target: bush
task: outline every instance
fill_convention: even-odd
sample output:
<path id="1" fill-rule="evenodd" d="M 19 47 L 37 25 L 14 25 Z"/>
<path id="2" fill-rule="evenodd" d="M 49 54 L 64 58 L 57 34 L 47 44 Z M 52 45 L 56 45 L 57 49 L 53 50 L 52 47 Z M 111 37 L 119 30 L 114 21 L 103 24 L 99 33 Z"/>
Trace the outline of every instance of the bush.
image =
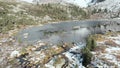
<path id="1" fill-rule="evenodd" d="M 81 18 L 87 18 L 88 16 L 86 12 L 81 8 L 77 6 L 73 5 L 72 5 L 68 8 L 72 9 L 70 11 L 71 16 L 75 17 L 76 18 L 80 17 Z"/>
<path id="2" fill-rule="evenodd" d="M 93 14 L 97 13 L 97 9 L 93 9 L 92 11 L 92 15 Z"/>
<path id="3" fill-rule="evenodd" d="M 95 39 L 91 36 L 89 36 L 86 40 L 86 47 L 89 49 L 91 50 L 89 51 L 93 51 L 95 48 L 97 44 L 96 43 Z"/>
<path id="4" fill-rule="evenodd" d="M 43 17 L 47 15 L 51 17 L 52 19 L 56 21 L 57 20 L 61 20 L 59 21 L 64 20 L 62 21 L 66 20 L 70 20 L 71 18 L 80 19 L 84 19 L 89 17 L 86 11 L 85 11 L 81 8 L 77 7 L 79 6 L 72 5 L 64 6 L 66 5 L 56 4 L 43 4 L 41 5 L 34 5 L 31 7 L 27 7 L 30 8 L 26 11 L 31 15 L 41 17 Z"/>
<path id="5" fill-rule="evenodd" d="M 104 12 L 107 13 L 109 11 L 106 9 L 104 9 Z"/>
<path id="6" fill-rule="evenodd" d="M 90 64 L 92 56 L 91 52 L 90 51 L 86 46 L 83 50 L 82 48 L 83 61 L 83 65 L 86 67 L 89 63 Z"/>
<path id="7" fill-rule="evenodd" d="M 83 65 L 86 66 L 89 64 L 90 64 L 92 56 L 92 53 L 89 51 L 93 51 L 95 48 L 96 47 L 96 43 L 93 37 L 94 36 L 89 36 L 86 40 L 86 47 L 82 49 L 83 59 Z"/>

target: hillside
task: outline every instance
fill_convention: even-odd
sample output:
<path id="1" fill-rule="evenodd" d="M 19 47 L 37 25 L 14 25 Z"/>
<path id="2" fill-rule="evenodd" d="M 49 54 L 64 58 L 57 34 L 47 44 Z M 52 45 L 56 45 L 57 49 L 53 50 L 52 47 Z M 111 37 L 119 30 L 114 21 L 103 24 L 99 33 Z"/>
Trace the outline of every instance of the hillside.
<path id="1" fill-rule="evenodd" d="M 60 21 L 75 20 L 85 19 L 89 18 L 89 16 L 86 10 L 85 10 L 73 5 L 67 5 L 69 6 L 58 4 L 47 4 L 37 5 L 31 4 L 24 2 L 4 2 L 0 1 L 0 16 L 1 14 L 0 19 L 1 29 L 0 31 L 2 32 L 7 31 L 11 29 L 13 29 L 14 26 L 16 26 L 15 28 L 20 26 L 21 25 L 29 25 L 42 24 L 52 22 Z M 4 27 L 5 26 L 7 27 Z"/>

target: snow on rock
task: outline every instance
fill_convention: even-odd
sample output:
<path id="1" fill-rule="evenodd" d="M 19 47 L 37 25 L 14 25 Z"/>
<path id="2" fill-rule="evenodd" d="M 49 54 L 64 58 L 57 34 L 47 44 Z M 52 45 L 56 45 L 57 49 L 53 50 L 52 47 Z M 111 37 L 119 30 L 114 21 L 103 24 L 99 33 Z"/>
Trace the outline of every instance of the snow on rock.
<path id="1" fill-rule="evenodd" d="M 111 39 L 116 43 L 120 45 L 120 35 L 116 36 L 118 37 L 109 37 L 107 38 Z"/>
<path id="2" fill-rule="evenodd" d="M 45 17 L 43 17 L 42 21 L 44 22 L 45 21 L 49 21 L 53 19 L 49 16 L 47 14 Z"/>
<path id="3" fill-rule="evenodd" d="M 79 43 L 74 44 L 75 46 L 68 51 L 70 52 L 80 52 L 80 50 L 86 45 L 81 42 Z"/>
<path id="4" fill-rule="evenodd" d="M 82 54 L 81 56 L 79 49 L 80 50 L 86 45 L 84 44 L 80 42 L 80 43 L 75 44 L 75 46 L 68 51 L 63 54 L 68 58 L 69 62 L 73 62 L 68 65 L 73 68 L 74 68 L 77 64 L 78 68 L 85 67 L 83 66 L 82 65 L 83 58 L 81 58 Z M 72 54 L 72 52 L 73 52 L 73 53 Z M 78 54 L 75 54 L 76 53 Z"/>
<path id="5" fill-rule="evenodd" d="M 60 57 L 63 57 L 59 55 L 60 56 L 56 56 L 51 59 L 46 65 L 45 63 L 45 67 L 50 68 L 60 68 L 64 65 L 65 61 L 65 59 Z"/>
<path id="6" fill-rule="evenodd" d="M 88 6 L 87 2 L 88 4 L 90 0 L 85 1 L 87 0 L 64 0 L 68 3 L 71 3 L 77 5 L 81 7 L 87 7 Z"/>
<path id="7" fill-rule="evenodd" d="M 115 56 L 109 54 L 105 54 L 105 56 L 104 57 L 108 60 L 114 60 L 115 58 Z"/>
<path id="8" fill-rule="evenodd" d="M 16 57 L 20 55 L 19 51 L 16 51 L 16 50 L 12 52 L 10 56 L 12 58 Z"/>
<path id="9" fill-rule="evenodd" d="M 111 11 L 118 11 L 120 8 L 120 0 L 106 0 L 102 2 L 96 4 L 95 7 L 103 9 L 107 9 Z"/>
<path id="10" fill-rule="evenodd" d="M 118 47 L 108 47 L 110 48 L 106 48 L 106 51 L 109 53 L 113 53 L 111 52 L 117 53 L 115 52 L 120 52 L 120 48 Z"/>
<path id="11" fill-rule="evenodd" d="M 88 7 L 90 5 L 96 4 L 95 3 L 99 0 L 64 0 L 65 2 L 77 5 L 81 7 Z"/>
<path id="12" fill-rule="evenodd" d="M 82 64 L 83 59 L 81 54 L 79 50 L 85 46 L 85 44 L 84 44 L 80 42 L 80 43 L 73 44 L 75 45 L 67 51 L 63 52 L 62 55 L 56 56 L 51 59 L 46 65 L 45 63 L 45 67 L 50 68 L 56 68 L 54 67 L 59 66 L 57 68 L 64 66 L 64 63 L 66 65 L 67 64 L 66 68 L 75 68 L 77 65 L 77 68 L 84 68 L 84 66 Z M 56 58 L 57 60 L 59 56 L 62 56 L 62 58 L 59 58 L 59 64 L 56 64 Z M 64 56 L 64 57 L 63 58 L 63 56 Z M 61 62 L 60 63 L 60 61 L 61 61 Z"/>
<path id="13" fill-rule="evenodd" d="M 110 40 L 118 44 L 119 45 L 114 46 L 114 44 L 106 45 L 103 39 L 102 43 L 103 42 L 101 46 L 100 44 L 101 48 L 102 46 L 106 46 L 106 47 L 98 51 L 95 51 L 91 53 L 95 56 L 93 57 L 95 57 L 93 61 L 92 62 L 92 63 L 95 67 L 95 65 L 99 66 L 97 67 L 102 66 L 103 68 L 104 64 L 106 68 L 107 67 L 113 66 L 114 67 L 115 66 L 119 68 L 120 66 L 119 62 L 120 63 L 119 59 L 120 61 L 120 54 L 119 56 L 120 52 L 120 46 L 119 48 L 120 44 L 119 46 L 120 38 L 120 34 L 119 33 L 114 36 L 110 35 L 112 34 L 108 35 L 101 35 L 106 38 L 106 42 L 108 40 Z M 97 46 L 99 46 L 99 45 L 98 43 Z"/>
<path id="14" fill-rule="evenodd" d="M 53 65 L 53 64 L 55 61 L 54 57 L 51 61 L 50 59 L 50 62 L 46 64 L 45 63 L 45 67 L 50 68 L 55 68 Z"/>
<path id="15" fill-rule="evenodd" d="M 0 41 L 2 43 L 4 43 L 8 41 L 8 38 L 2 38 Z"/>
<path id="16" fill-rule="evenodd" d="M 64 53 L 67 58 L 68 58 L 69 62 L 73 62 L 69 64 L 69 67 L 74 68 L 77 64 L 78 68 L 84 67 L 82 65 L 82 63 L 83 59 L 82 59 L 80 54 L 76 54 L 76 55 L 69 52 L 66 52 Z"/>
<path id="17" fill-rule="evenodd" d="M 40 40 L 36 43 L 40 46 L 47 45 L 45 43 Z"/>

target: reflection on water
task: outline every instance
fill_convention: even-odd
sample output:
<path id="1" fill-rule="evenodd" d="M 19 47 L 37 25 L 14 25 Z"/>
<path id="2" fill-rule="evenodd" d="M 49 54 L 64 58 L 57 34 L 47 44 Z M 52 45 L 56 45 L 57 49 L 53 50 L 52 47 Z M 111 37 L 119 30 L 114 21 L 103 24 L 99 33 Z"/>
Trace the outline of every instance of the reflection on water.
<path id="1" fill-rule="evenodd" d="M 44 41 L 54 43 L 58 43 L 62 41 L 65 42 L 78 42 L 82 40 L 90 33 L 88 29 L 86 28 L 82 28 L 78 30 L 74 30 L 61 33 L 56 34 L 52 34 L 52 35 L 45 39 L 42 40 Z"/>

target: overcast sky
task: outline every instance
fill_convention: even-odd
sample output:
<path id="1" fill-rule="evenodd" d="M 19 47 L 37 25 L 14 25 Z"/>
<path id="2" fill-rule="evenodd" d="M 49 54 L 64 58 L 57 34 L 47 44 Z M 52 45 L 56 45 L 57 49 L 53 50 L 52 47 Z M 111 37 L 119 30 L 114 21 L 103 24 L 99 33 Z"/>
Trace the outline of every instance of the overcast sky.
<path id="1" fill-rule="evenodd" d="M 30 2 L 31 4 L 32 0 L 21 0 L 23 1 Z"/>

